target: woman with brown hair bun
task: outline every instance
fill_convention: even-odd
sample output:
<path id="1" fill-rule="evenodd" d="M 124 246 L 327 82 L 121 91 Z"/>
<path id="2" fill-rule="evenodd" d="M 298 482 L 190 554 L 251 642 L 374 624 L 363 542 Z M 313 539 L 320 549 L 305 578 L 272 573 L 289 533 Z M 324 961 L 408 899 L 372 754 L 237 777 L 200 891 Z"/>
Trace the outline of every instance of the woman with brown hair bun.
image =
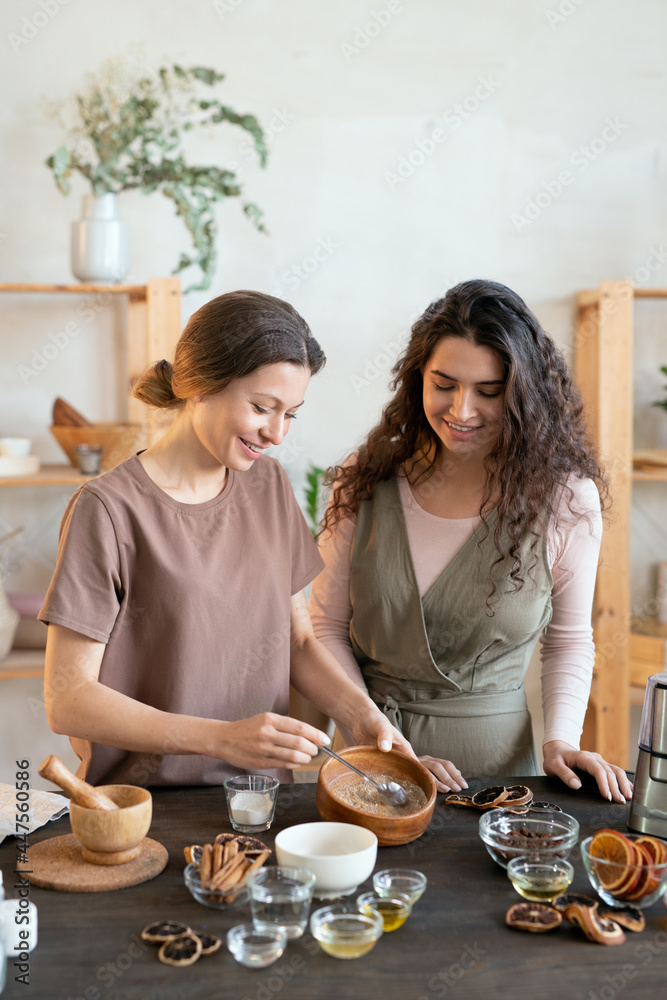
<path id="1" fill-rule="evenodd" d="M 429 306 L 413 327 L 410 342 L 393 370 L 393 397 L 360 449 L 330 474 L 335 486 L 325 518 L 320 548 L 327 566 L 312 586 L 310 609 L 316 633 L 405 736 L 445 790 L 466 787 L 464 776 L 527 775 L 539 773 L 523 682 L 533 648 L 541 634 L 544 723 L 543 768 L 575 788 L 582 784 L 574 769 L 593 774 L 604 797 L 623 802 L 633 791 L 623 769 L 579 748 L 594 659 L 591 612 L 601 533 L 600 497 L 607 498 L 604 477 L 584 432 L 581 402 L 561 354 L 521 298 L 502 284 L 474 279 L 460 284 Z"/>
<path id="2" fill-rule="evenodd" d="M 44 695 L 51 729 L 69 736 L 82 762 L 78 773 L 90 783 L 171 784 L 216 784 L 240 770 L 263 770 L 290 781 L 290 770 L 310 760 L 329 738 L 313 726 L 287 717 L 290 682 L 320 709 L 351 728 L 358 742 L 411 748 L 313 635 L 303 591 L 323 565 L 281 465 L 262 451 L 281 442 L 303 401 L 308 382 L 326 360 L 303 318 L 286 302 L 257 292 L 240 290 L 214 299 L 192 315 L 176 348 L 174 362 L 159 361 L 134 385 L 133 394 L 151 405 L 178 411 L 172 425 L 161 440 L 76 491 L 63 517 L 57 566 L 39 618 L 48 625 Z"/>

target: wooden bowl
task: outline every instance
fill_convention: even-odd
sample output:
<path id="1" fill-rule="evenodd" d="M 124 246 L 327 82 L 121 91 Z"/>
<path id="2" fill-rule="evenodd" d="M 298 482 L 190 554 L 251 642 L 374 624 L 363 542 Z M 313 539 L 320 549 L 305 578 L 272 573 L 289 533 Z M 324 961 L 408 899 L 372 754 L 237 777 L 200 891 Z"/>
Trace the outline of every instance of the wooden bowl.
<path id="1" fill-rule="evenodd" d="M 417 812 L 395 817 L 375 815 L 343 802 L 337 793 L 352 782 L 361 779 L 335 759 L 329 758 L 320 768 L 316 790 L 316 805 L 322 820 L 351 823 L 362 826 L 376 834 L 380 846 L 389 846 L 409 843 L 422 835 L 430 824 L 436 800 L 436 783 L 430 772 L 418 761 L 394 750 L 383 752 L 372 746 L 359 746 L 343 749 L 339 754 L 370 776 L 387 774 L 394 780 L 408 779 L 422 789 L 427 797 L 427 804 Z"/>
<path id="2" fill-rule="evenodd" d="M 128 423 L 96 423 L 86 427 L 52 425 L 49 429 L 67 455 L 71 465 L 77 467 L 75 447 L 81 444 L 86 444 L 103 447 L 101 470 L 107 471 L 134 454 L 141 430 L 141 425 Z"/>
<path id="3" fill-rule="evenodd" d="M 105 785 L 98 788 L 119 806 L 118 810 L 102 810 L 82 807 L 74 802 L 70 802 L 70 817 L 72 832 L 81 845 L 83 857 L 92 863 L 104 865 L 124 864 L 137 858 L 141 851 L 141 845 L 150 827 L 152 816 L 152 797 L 147 789 L 130 785 Z"/>

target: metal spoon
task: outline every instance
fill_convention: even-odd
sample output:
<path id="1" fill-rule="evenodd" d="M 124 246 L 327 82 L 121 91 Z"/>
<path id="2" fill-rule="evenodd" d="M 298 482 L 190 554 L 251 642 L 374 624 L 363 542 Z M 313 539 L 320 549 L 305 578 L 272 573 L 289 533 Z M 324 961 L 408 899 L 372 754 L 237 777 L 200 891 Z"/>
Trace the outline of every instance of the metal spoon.
<path id="1" fill-rule="evenodd" d="M 402 806 L 406 804 L 408 799 L 407 793 L 403 787 L 394 781 L 390 781 L 386 783 L 379 783 L 327 747 L 322 745 L 320 748 L 348 768 L 370 783 L 376 790 L 381 799 L 387 804 L 391 806 Z"/>

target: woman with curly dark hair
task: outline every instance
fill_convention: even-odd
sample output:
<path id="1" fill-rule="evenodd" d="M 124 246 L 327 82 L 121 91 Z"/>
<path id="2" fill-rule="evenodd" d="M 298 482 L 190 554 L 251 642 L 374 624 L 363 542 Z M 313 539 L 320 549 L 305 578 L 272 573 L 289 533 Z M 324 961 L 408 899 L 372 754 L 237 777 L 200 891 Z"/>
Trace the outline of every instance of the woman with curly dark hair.
<path id="1" fill-rule="evenodd" d="M 320 541 L 326 568 L 313 584 L 310 607 L 316 634 L 404 735 L 435 776 L 441 790 L 466 788 L 464 775 L 527 775 L 539 773 L 523 682 L 535 643 L 542 634 L 542 680 L 545 721 L 543 768 L 575 788 L 582 784 L 574 769 L 593 774 L 604 797 L 623 802 L 633 791 L 623 769 L 579 748 L 594 659 L 591 612 L 601 533 L 601 504 L 606 502 L 606 482 L 583 429 L 582 404 L 560 352 L 520 297 L 504 285 L 481 279 L 461 283 L 429 306 L 413 327 L 410 342 L 393 370 L 393 397 L 359 451 L 329 473 L 334 486 Z"/>

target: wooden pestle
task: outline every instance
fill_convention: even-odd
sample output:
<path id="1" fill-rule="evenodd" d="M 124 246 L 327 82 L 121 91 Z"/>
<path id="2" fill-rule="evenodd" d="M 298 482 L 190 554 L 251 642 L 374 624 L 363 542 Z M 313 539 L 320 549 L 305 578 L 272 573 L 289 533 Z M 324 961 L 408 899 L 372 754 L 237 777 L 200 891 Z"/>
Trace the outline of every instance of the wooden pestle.
<path id="1" fill-rule="evenodd" d="M 42 763 L 38 769 L 38 774 L 57 785 L 70 795 L 72 801 L 78 805 L 87 808 L 103 810 L 115 810 L 119 808 L 110 798 L 91 785 L 77 777 L 67 768 L 57 756 L 49 755 Z"/>

